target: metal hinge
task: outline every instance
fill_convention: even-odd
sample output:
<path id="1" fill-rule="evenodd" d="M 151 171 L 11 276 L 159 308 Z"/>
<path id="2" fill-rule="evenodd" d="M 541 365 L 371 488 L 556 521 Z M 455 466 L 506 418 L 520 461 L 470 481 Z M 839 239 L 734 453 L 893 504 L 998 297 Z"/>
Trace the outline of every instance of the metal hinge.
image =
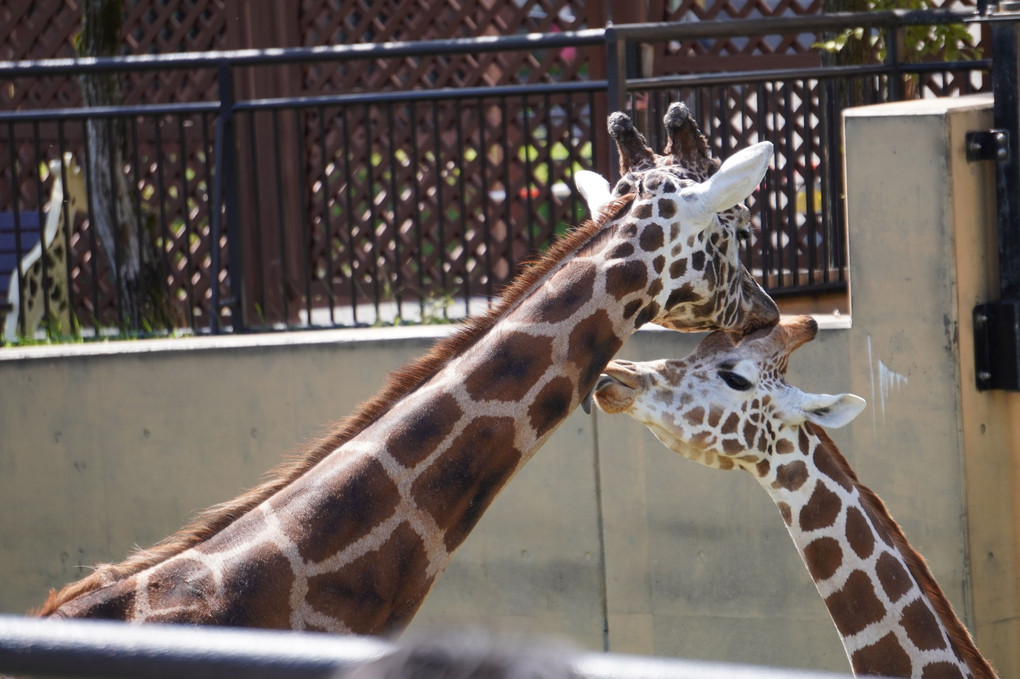
<path id="1" fill-rule="evenodd" d="M 965 138 L 966 148 L 966 158 L 968 162 L 987 160 L 994 160 L 1001 163 L 1007 161 L 1009 157 L 1009 135 L 1006 129 L 993 129 L 986 131 L 972 131 L 967 133 Z"/>

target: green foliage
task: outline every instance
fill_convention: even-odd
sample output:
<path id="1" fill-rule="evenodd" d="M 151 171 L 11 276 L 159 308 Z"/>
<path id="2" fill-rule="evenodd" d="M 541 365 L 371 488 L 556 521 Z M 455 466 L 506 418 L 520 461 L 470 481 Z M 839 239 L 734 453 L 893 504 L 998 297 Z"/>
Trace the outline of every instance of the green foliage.
<path id="1" fill-rule="evenodd" d="M 940 56 L 949 61 L 977 59 L 981 57 L 981 49 L 974 45 L 972 36 L 964 24 L 943 24 L 908 26 L 904 27 L 904 53 L 900 58 L 907 63 L 919 63 L 930 57 Z M 827 40 L 815 43 L 814 47 L 829 53 L 842 52 L 850 42 L 867 40 L 876 53 L 879 60 L 884 60 L 888 54 L 882 31 L 872 32 L 859 27 L 846 30 Z M 878 12 L 893 10 L 923 10 L 936 8 L 932 0 L 868 0 L 869 10 Z"/>

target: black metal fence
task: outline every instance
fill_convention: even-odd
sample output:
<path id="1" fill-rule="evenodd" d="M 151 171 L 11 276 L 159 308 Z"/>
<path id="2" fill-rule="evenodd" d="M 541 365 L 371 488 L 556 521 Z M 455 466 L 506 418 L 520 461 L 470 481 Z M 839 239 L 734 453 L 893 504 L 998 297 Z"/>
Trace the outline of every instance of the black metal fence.
<path id="1" fill-rule="evenodd" d="M 215 72 L 219 99 L 156 105 L 143 103 L 108 108 L 0 111 L 0 214 L 0 263 L 13 260 L 5 337 L 33 336 L 38 326 L 55 335 L 159 332 L 142 321 L 127 329 L 117 279 L 91 218 L 97 200 L 87 173 L 75 174 L 74 165 L 89 167 L 86 120 L 123 121 L 126 150 L 121 171 L 128 176 L 141 226 L 155 243 L 175 326 L 197 332 L 350 326 L 391 322 L 444 320 L 482 309 L 521 264 L 586 216 L 572 185 L 576 169 L 614 170 L 604 123 L 610 110 L 630 110 L 655 146 L 661 146 L 661 117 L 670 100 L 687 100 L 721 158 L 749 143 L 767 138 L 777 146 L 775 169 L 750 203 L 760 229 L 745 250 L 746 263 L 774 296 L 846 289 L 846 261 L 838 114 L 847 105 L 987 90 L 991 59 L 906 63 L 892 47 L 872 63 L 838 67 L 816 64 L 793 69 L 694 73 L 665 77 L 643 76 L 642 45 L 682 44 L 722 37 L 817 40 L 834 31 L 861 27 L 895 46 L 906 27 L 976 20 L 973 14 L 941 11 L 798 17 L 789 19 L 618 26 L 555 34 L 314 48 L 0 63 L 0 80 L 14 88 L 40 78 L 77 79 L 88 73 L 146 74 L 148 87 L 160 87 L 162 72 Z M 309 69 L 371 67 L 383 60 L 410 67 L 445 55 L 558 50 L 571 60 L 603 55 L 607 78 L 596 78 L 588 67 L 544 74 L 539 84 L 362 92 L 258 99 L 239 98 L 239 81 L 300 76 Z M 60 210 L 51 198 L 58 180 L 64 199 Z M 78 180 L 79 201 L 67 199 Z"/>

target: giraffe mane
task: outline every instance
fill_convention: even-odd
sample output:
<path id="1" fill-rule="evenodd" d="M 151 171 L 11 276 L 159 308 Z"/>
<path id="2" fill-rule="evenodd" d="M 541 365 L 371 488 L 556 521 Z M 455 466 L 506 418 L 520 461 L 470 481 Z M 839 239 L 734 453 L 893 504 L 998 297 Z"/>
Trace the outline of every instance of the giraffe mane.
<path id="1" fill-rule="evenodd" d="M 930 570 L 925 559 L 911 547 L 899 524 L 893 519 L 884 502 L 869 488 L 860 482 L 856 474 L 825 430 L 809 421 L 804 424 L 810 433 L 818 437 L 822 445 L 835 463 L 859 491 L 862 501 L 875 521 L 884 529 L 903 558 L 909 570 L 932 605 L 938 617 L 949 633 L 950 640 L 963 656 L 963 660 L 978 679 L 995 679 L 997 675 L 987 660 L 981 655 L 970 633 L 955 614 L 947 597 Z"/>
<path id="2" fill-rule="evenodd" d="M 591 247 L 607 234 L 606 226 L 622 214 L 634 198 L 632 193 L 610 201 L 601 211 L 597 221 L 587 220 L 552 244 L 545 254 L 526 264 L 524 268 L 507 286 L 488 313 L 467 320 L 461 329 L 436 343 L 427 354 L 392 372 L 381 390 L 358 407 L 353 414 L 337 422 L 326 436 L 310 444 L 303 453 L 291 456 L 265 474 L 261 483 L 231 500 L 217 504 L 201 512 L 186 526 L 149 548 L 139 549 L 118 564 L 99 564 L 91 574 L 58 590 L 51 590 L 45 603 L 31 614 L 48 617 L 67 602 L 115 583 L 154 566 L 210 538 L 299 478 L 319 462 L 373 423 L 397 402 L 421 386 L 451 360 L 461 354 L 489 331 L 501 317 L 518 304 L 570 255 Z"/>

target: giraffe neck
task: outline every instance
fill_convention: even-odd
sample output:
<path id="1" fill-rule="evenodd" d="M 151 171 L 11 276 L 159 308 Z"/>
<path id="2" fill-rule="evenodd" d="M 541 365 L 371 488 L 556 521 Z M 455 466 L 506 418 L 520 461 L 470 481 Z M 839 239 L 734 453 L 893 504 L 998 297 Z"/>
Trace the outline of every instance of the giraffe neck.
<path id="1" fill-rule="evenodd" d="M 826 432 L 807 422 L 779 442 L 769 470 L 755 474 L 779 508 L 791 536 L 833 620 L 856 676 L 875 675 L 894 677 L 995 677 L 994 672 L 980 654 L 920 555 L 914 551 L 880 499 L 858 479 Z"/>
<path id="2" fill-rule="evenodd" d="M 624 341 L 647 317 L 641 309 L 653 306 L 646 290 L 655 278 L 640 260 L 602 256 L 616 242 L 591 228 L 570 258 L 554 252 L 551 263 L 509 294 L 492 317 L 433 350 L 433 356 L 404 370 L 390 387 L 337 434 L 324 441 L 299 469 L 249 498 L 229 503 L 215 512 L 211 527 L 186 535 L 182 544 L 139 556 L 131 565 L 99 572 L 89 586 L 51 602 L 43 612 L 64 616 L 308 629 L 375 634 L 402 628 L 417 610 L 433 582 L 502 487 L 573 410 Z"/>

